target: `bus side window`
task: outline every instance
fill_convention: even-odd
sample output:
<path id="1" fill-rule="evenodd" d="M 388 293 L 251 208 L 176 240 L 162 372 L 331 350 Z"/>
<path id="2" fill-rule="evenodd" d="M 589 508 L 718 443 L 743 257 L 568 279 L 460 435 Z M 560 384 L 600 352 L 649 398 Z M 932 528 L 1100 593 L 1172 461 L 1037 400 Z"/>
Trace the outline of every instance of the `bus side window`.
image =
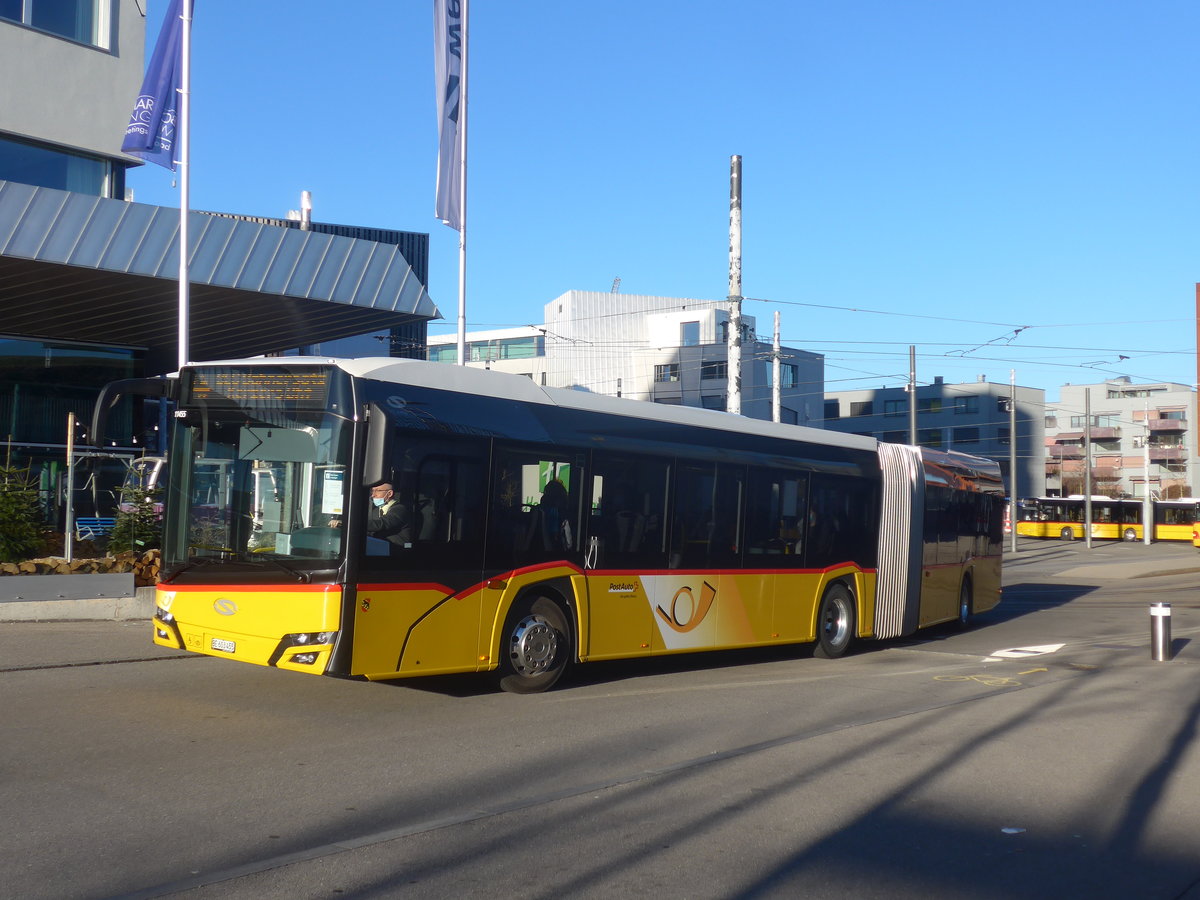
<path id="1" fill-rule="evenodd" d="M 602 567 L 633 567 L 662 568 L 666 566 L 663 529 L 670 466 L 667 461 L 659 459 L 621 456 L 598 452 L 594 454 L 590 507 L 588 519 L 588 537 L 597 539 L 595 565 Z"/>
<path id="2" fill-rule="evenodd" d="M 799 567 L 803 563 L 804 529 L 807 523 L 807 474 L 756 469 L 751 471 L 748 484 L 746 512 L 745 547 L 747 555 L 781 557 L 785 559 L 771 559 L 770 566 Z"/>
<path id="3" fill-rule="evenodd" d="M 489 515 L 487 566 L 503 569 L 565 557 L 574 553 L 578 547 L 579 474 L 569 458 L 546 458 L 546 453 L 497 450 Z"/>

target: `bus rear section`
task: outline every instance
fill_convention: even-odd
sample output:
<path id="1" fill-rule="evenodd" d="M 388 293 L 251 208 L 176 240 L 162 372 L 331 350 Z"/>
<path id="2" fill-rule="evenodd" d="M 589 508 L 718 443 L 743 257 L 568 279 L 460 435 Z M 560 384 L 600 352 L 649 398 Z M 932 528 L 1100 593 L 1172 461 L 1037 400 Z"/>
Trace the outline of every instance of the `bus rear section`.
<path id="1" fill-rule="evenodd" d="M 964 627 L 974 615 L 992 609 L 1000 602 L 1003 523 L 1006 504 L 999 469 L 994 462 L 960 453 L 903 445 L 880 444 L 879 449 L 884 476 L 884 486 L 874 638 L 887 638 L 909 635 L 924 627 L 954 620 Z"/>

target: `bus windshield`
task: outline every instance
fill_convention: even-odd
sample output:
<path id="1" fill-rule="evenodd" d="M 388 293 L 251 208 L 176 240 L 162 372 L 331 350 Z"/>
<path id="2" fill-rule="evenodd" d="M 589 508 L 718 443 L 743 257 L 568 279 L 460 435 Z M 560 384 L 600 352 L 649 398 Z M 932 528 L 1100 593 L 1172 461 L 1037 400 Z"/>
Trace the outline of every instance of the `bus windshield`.
<path id="1" fill-rule="evenodd" d="M 215 411 L 179 418 L 175 432 L 168 507 L 172 510 L 164 542 L 164 568 L 168 577 L 203 559 L 296 569 L 331 568 L 341 559 L 343 540 L 342 520 L 351 424 L 340 416 L 312 411 L 259 411 L 259 417 L 247 417 L 245 411 Z"/>

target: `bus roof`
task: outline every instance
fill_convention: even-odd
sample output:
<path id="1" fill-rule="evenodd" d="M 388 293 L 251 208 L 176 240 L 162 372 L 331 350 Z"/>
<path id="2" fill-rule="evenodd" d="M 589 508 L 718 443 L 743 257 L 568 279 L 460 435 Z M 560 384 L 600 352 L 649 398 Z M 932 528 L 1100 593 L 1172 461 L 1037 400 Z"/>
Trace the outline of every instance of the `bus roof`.
<path id="1" fill-rule="evenodd" d="M 191 364 L 195 366 L 282 365 L 334 365 L 352 376 L 496 398 L 713 429 L 843 448 L 876 451 L 879 442 L 875 438 L 795 425 L 790 425 L 743 417 L 732 418 L 722 411 L 661 404 L 593 393 L 583 390 L 540 386 L 527 376 L 442 363 L 391 357 L 345 359 L 292 356 L 212 361 Z"/>

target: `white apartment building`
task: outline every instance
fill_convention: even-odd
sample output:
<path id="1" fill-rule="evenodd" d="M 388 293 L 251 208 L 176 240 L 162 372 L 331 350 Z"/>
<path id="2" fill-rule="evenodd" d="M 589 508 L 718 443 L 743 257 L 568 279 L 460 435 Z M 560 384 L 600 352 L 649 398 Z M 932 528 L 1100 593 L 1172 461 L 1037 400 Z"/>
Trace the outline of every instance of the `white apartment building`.
<path id="1" fill-rule="evenodd" d="M 601 292 L 569 291 L 545 305 L 542 324 L 467 334 L 468 365 L 527 375 L 540 384 L 660 403 L 725 410 L 728 379 L 727 333 L 729 314 L 726 302 Z M 781 420 L 786 423 L 820 427 L 823 414 L 823 356 L 794 348 L 781 348 Z M 772 346 L 756 337 L 754 316 L 743 316 L 742 414 L 767 421 L 771 418 Z M 444 335 L 428 337 L 430 361 L 457 362 L 456 336 Z"/>
<path id="2" fill-rule="evenodd" d="M 1117 497 L 1145 497 L 1147 492 L 1156 500 L 1200 496 L 1200 471 L 1195 424 L 1197 415 L 1196 393 L 1190 386 L 1176 383 L 1135 384 L 1126 376 L 1095 384 L 1062 386 L 1059 402 L 1046 405 L 1046 469 L 1047 493 L 1067 495 L 1084 493 L 1085 453 L 1085 427 L 1091 442 L 1092 493 Z M 1090 423 L 1087 408 L 1090 397 Z"/>

